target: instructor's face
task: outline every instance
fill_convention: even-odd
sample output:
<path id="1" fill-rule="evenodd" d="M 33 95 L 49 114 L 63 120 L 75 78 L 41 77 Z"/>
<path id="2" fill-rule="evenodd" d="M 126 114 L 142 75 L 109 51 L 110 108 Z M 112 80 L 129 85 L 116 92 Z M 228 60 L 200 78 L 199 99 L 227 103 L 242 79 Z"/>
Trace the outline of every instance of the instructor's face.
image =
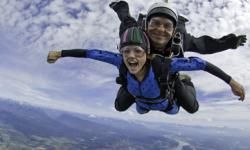
<path id="1" fill-rule="evenodd" d="M 154 47 L 158 47 L 162 48 L 166 46 L 167 42 L 168 43 L 172 36 L 174 31 L 174 26 L 173 22 L 169 19 L 164 17 L 152 17 L 148 23 L 147 33 L 151 40 Z"/>

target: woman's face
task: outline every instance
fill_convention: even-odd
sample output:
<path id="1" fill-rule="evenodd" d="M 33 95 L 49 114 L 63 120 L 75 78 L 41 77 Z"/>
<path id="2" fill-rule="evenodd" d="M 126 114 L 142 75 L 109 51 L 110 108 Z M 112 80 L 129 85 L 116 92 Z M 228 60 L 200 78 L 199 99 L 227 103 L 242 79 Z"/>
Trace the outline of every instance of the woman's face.
<path id="1" fill-rule="evenodd" d="M 130 73 L 136 75 L 140 74 L 140 71 L 141 73 L 143 69 L 147 59 L 147 56 L 145 50 L 138 46 L 125 46 L 120 50 L 123 57 L 123 60 Z"/>

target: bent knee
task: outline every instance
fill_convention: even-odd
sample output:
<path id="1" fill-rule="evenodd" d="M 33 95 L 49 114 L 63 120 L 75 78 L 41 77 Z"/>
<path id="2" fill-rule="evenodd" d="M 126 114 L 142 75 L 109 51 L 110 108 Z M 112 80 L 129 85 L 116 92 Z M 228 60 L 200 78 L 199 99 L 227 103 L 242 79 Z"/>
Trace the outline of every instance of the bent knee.
<path id="1" fill-rule="evenodd" d="M 197 103 L 195 103 L 194 106 L 187 109 L 185 110 L 189 113 L 192 114 L 196 113 L 199 109 L 199 104 Z"/>
<path id="2" fill-rule="evenodd" d="M 116 111 L 122 112 L 127 110 L 129 108 L 127 107 L 122 107 L 117 103 L 115 103 L 115 107 Z"/>

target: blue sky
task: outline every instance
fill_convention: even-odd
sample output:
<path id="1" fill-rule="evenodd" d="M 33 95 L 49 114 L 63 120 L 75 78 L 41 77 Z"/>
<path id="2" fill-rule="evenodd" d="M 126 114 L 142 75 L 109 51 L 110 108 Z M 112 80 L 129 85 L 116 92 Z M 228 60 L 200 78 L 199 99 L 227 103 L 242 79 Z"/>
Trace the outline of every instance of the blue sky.
<path id="1" fill-rule="evenodd" d="M 250 83 L 249 42 L 244 47 L 211 55 L 201 55 L 193 53 L 186 53 L 186 56 L 198 56 L 212 62 L 221 68 L 244 86 L 246 90 L 246 100 L 244 103 L 237 101 L 237 97 L 233 96 L 229 86 L 219 79 L 205 72 L 200 71 L 190 73 L 197 90 L 200 103 L 200 109 L 198 113 L 191 115 L 182 110 L 178 115 L 172 116 L 157 112 L 153 112 L 146 115 L 138 115 L 133 107 L 127 111 L 122 113 L 115 111 L 113 107 L 114 101 L 119 85 L 115 84 L 115 78 L 119 72 L 113 66 L 92 60 L 84 59 L 64 58 L 52 65 L 48 64 L 46 60 L 47 55 L 50 50 L 77 48 L 93 48 L 106 49 L 112 51 L 117 52 L 119 20 L 115 13 L 108 7 L 110 0 L 52 0 L 36 0 L 32 1 L 28 0 L 14 0 L 10 1 L 6 0 L 1 0 L 0 7 L 0 97 L 3 98 L 40 106 L 60 109 L 96 115 L 115 117 L 123 119 L 135 119 L 151 121 L 159 121 L 193 125 L 198 124 L 212 126 L 228 126 L 228 122 L 234 121 L 230 126 L 243 129 L 249 128 L 250 124 L 250 118 L 246 115 L 250 113 L 249 92 Z M 195 36 L 200 36 L 206 34 L 215 37 L 220 37 L 228 33 L 245 34 L 250 38 L 250 29 L 249 25 L 250 11 L 250 1 L 228 0 L 218 0 L 214 1 L 192 0 L 183 1 L 177 0 L 172 0 L 173 5 L 178 9 L 179 13 L 183 14 L 189 18 L 189 22 L 186 29 Z M 130 5 L 131 15 L 137 17 L 140 11 L 144 13 L 151 4 L 160 0 L 154 0 L 146 3 L 142 0 L 133 1 L 127 0 Z"/>

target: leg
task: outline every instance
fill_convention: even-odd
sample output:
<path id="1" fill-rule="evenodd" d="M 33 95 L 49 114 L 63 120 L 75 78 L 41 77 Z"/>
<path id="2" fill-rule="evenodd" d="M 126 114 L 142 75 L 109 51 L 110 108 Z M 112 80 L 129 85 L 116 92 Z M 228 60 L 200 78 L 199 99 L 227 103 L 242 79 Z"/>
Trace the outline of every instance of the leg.
<path id="1" fill-rule="evenodd" d="M 121 86 L 117 94 L 117 96 L 115 100 L 115 109 L 118 111 L 125 111 L 135 102 L 135 98 L 127 91 L 126 87 L 122 86 Z"/>
<path id="2" fill-rule="evenodd" d="M 172 105 L 171 109 L 169 109 L 161 110 L 164 112 L 171 115 L 177 114 L 179 112 L 180 106 L 175 103 L 177 102 L 174 102 L 173 107 Z"/>
<path id="3" fill-rule="evenodd" d="M 180 80 L 179 77 L 176 81 L 175 86 L 175 96 L 177 99 L 177 103 L 184 108 L 187 112 L 191 113 L 195 113 L 199 108 L 199 104 L 196 98 L 196 92 L 193 84 L 190 79 L 186 78 L 182 80 Z"/>
<path id="4" fill-rule="evenodd" d="M 144 106 L 139 106 L 144 104 L 140 104 L 136 103 L 136 109 L 139 114 L 145 114 L 149 112 L 149 109 L 142 107 Z"/>

